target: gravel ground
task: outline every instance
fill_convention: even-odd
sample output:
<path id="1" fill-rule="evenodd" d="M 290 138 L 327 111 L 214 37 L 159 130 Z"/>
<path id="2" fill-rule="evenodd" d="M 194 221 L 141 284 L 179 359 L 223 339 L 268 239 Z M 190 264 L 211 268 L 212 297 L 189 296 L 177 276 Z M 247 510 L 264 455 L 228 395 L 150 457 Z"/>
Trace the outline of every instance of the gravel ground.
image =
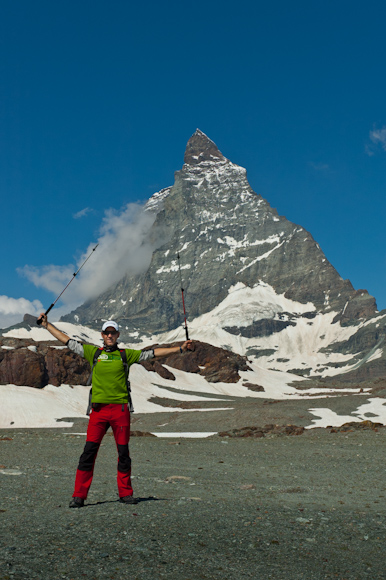
<path id="1" fill-rule="evenodd" d="M 136 506 L 126 506 L 117 501 L 115 476 L 116 456 L 114 440 L 108 433 L 98 455 L 93 485 L 84 509 L 68 509 L 76 465 L 84 443 L 84 437 L 70 434 L 68 430 L 2 430 L 0 435 L 0 517 L 2 522 L 0 548 L 0 579 L 68 579 L 192 580 L 293 579 L 385 579 L 385 505 L 386 487 L 384 454 L 386 439 L 386 428 L 376 432 L 331 433 L 316 429 L 298 437 L 280 436 L 257 439 L 223 439 L 216 437 L 204 440 L 133 438 L 131 444 L 135 494 L 140 500 Z"/>

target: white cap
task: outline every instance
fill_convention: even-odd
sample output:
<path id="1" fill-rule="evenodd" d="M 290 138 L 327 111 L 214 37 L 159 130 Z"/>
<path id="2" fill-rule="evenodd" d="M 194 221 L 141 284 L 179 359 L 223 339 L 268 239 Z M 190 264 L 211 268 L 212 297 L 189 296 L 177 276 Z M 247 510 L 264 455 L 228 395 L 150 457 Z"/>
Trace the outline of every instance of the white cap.
<path id="1" fill-rule="evenodd" d="M 112 327 L 117 331 L 119 331 L 119 327 L 117 323 L 114 321 L 110 320 L 105 322 L 104 323 L 102 327 L 102 332 L 106 330 L 108 327 Z"/>

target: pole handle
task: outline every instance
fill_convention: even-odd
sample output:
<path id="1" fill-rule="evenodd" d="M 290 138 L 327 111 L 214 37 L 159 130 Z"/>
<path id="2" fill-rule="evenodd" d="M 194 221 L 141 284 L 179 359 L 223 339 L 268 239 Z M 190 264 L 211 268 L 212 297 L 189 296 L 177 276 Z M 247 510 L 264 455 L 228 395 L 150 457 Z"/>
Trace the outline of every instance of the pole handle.
<path id="1" fill-rule="evenodd" d="M 51 310 L 54 306 L 54 303 L 52 303 L 45 313 L 46 316 Z M 36 324 L 40 326 L 42 324 L 42 320 L 43 319 L 39 318 L 36 320 Z"/>

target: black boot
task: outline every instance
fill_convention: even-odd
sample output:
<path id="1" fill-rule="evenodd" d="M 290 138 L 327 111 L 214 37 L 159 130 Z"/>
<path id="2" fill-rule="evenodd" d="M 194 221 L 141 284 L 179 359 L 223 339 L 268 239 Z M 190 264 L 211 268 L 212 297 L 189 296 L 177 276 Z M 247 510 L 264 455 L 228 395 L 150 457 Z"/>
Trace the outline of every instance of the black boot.
<path id="1" fill-rule="evenodd" d="M 69 508 L 80 508 L 84 506 L 84 499 L 82 498 L 77 497 L 73 497 L 70 502 L 69 504 Z"/>
<path id="2" fill-rule="evenodd" d="M 122 503 L 132 505 L 134 505 L 138 503 L 138 500 L 132 496 L 131 496 L 127 495 L 129 496 L 120 497 L 119 501 Z"/>

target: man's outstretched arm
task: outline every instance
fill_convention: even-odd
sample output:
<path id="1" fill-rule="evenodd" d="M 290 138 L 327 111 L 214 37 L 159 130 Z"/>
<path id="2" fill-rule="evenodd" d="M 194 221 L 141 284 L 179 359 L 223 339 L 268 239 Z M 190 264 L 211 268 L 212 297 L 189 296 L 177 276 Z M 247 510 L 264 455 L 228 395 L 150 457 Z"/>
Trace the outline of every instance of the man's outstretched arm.
<path id="1" fill-rule="evenodd" d="M 38 319 L 42 320 L 42 321 L 41 325 L 45 328 L 58 340 L 64 344 L 68 342 L 70 338 L 64 333 L 48 322 L 47 317 L 44 313 L 41 313 Z"/>
<path id="2" fill-rule="evenodd" d="M 190 340 L 184 342 L 181 346 L 172 347 L 168 347 L 154 348 L 154 356 L 157 357 L 164 357 L 173 354 L 185 352 L 189 350 L 193 351 L 194 349 L 193 342 Z"/>

